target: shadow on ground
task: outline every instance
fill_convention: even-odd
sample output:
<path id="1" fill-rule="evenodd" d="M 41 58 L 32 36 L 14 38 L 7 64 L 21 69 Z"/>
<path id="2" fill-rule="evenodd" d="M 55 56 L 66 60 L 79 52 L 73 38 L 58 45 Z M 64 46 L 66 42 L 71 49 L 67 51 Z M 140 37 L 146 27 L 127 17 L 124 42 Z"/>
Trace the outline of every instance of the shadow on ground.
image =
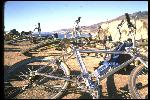
<path id="1" fill-rule="evenodd" d="M 127 84 L 123 87 L 118 88 L 121 90 L 117 90 L 114 79 L 114 75 L 112 75 L 108 77 L 107 78 L 106 84 L 107 88 L 107 95 L 105 96 L 104 97 L 103 92 L 100 94 L 102 99 L 129 99 L 131 98 L 130 95 L 128 88 L 128 84 Z M 81 96 L 78 98 L 76 99 L 90 99 L 92 98 L 90 94 L 88 93 L 82 92 L 68 92 L 70 91 L 66 92 L 63 96 L 63 97 L 67 95 L 68 94 L 73 93 L 77 94 L 79 93 Z M 132 72 L 133 67 L 130 66 L 127 70 L 128 71 L 121 70 L 117 72 L 117 74 L 120 73 L 118 74 L 125 75 L 130 75 L 131 70 Z M 72 70 L 71 75 L 80 75 L 81 72 L 79 71 L 73 71 Z M 102 88 L 103 88 L 102 86 L 101 90 L 102 92 Z"/>
<path id="2" fill-rule="evenodd" d="M 4 51 L 7 52 L 20 52 L 21 51 L 20 48 L 4 48 Z"/>

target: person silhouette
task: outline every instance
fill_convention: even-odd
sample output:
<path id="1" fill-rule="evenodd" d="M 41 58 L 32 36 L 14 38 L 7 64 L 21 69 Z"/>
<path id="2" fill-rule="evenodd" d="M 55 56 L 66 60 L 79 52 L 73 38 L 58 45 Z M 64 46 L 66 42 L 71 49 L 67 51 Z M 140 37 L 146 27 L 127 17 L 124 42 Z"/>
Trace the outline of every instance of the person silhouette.
<path id="1" fill-rule="evenodd" d="M 58 38 L 58 33 L 55 33 L 54 36 L 54 38 Z"/>

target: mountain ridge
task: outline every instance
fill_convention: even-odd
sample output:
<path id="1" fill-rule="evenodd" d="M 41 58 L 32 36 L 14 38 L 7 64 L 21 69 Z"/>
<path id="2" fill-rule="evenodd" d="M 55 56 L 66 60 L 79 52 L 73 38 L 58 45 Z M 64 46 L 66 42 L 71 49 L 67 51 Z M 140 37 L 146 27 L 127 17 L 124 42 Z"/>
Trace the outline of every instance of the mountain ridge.
<path id="1" fill-rule="evenodd" d="M 119 16 L 113 19 L 111 19 L 107 21 L 103 22 L 99 22 L 95 24 L 87 26 L 80 26 L 82 31 L 85 32 L 86 32 L 87 29 L 90 33 L 91 32 L 95 33 L 98 29 L 98 27 L 104 23 L 110 23 L 114 21 L 121 20 L 125 19 L 125 15 L 120 15 L 122 16 Z M 129 14 L 131 20 L 135 18 L 137 15 L 137 19 L 145 19 L 148 24 L 148 11 L 137 11 L 139 12 L 135 12 L 131 14 Z M 72 28 L 67 28 L 69 29 L 61 29 L 57 31 L 54 31 L 59 33 L 64 32 L 71 32 L 72 30 Z"/>

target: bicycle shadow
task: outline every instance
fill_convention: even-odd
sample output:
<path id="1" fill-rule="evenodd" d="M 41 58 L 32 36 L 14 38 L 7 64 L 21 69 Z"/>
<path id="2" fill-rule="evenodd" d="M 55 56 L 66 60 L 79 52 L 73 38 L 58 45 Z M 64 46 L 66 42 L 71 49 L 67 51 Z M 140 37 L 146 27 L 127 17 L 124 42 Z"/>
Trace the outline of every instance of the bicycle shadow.
<path id="1" fill-rule="evenodd" d="M 6 65 L 5 64 L 3 68 L 4 74 L 5 76 L 5 73 L 9 70 L 10 66 Z"/>
<path id="2" fill-rule="evenodd" d="M 114 79 L 114 74 L 108 77 L 107 78 L 106 84 L 107 86 L 107 91 L 108 95 L 106 96 L 102 96 L 103 99 L 111 99 L 109 98 L 114 99 L 129 99 L 130 97 L 128 88 L 128 84 L 127 84 L 123 87 L 118 88 L 121 90 L 117 90 Z"/>
<path id="3" fill-rule="evenodd" d="M 111 99 L 109 98 L 114 99 L 131 99 L 130 93 L 128 87 L 128 83 L 122 87 L 121 88 L 120 86 L 118 91 L 117 88 L 115 84 L 115 82 L 114 75 L 117 74 L 124 75 L 128 75 L 129 76 L 131 72 L 134 68 L 133 65 L 129 65 L 131 66 L 126 66 L 126 69 L 122 69 L 118 71 L 112 75 L 111 75 L 108 77 L 107 78 L 106 84 L 107 88 L 107 91 L 108 95 L 106 96 L 102 96 L 103 99 Z"/>
<path id="4" fill-rule="evenodd" d="M 40 56 L 41 57 L 47 57 L 47 55 L 52 57 L 59 56 L 62 54 L 60 53 L 46 53 L 48 54 L 44 56 L 38 55 L 40 51 L 30 51 L 27 55 L 31 56 L 36 55 Z"/>
<path id="5" fill-rule="evenodd" d="M 100 97 L 100 98 L 105 99 L 131 99 L 130 93 L 128 89 L 128 84 L 124 85 L 123 87 L 119 87 L 119 90 L 117 90 L 117 88 L 115 84 L 114 75 L 114 74 L 108 77 L 107 78 L 106 84 L 107 88 L 106 87 L 107 91 L 107 95 L 104 96 L 104 94 L 103 96 L 104 92 L 101 92 Z M 68 91 L 62 96 L 64 96 L 71 93 L 80 94 L 80 97 L 76 98 L 79 99 L 92 99 L 91 95 L 89 93 L 81 92 L 68 92 Z M 126 75 L 130 75 L 130 73 L 133 69 L 135 67 L 129 66 L 127 70 L 128 71 L 124 71 L 123 69 L 115 73 L 116 74 Z M 82 73 L 79 71 L 73 70 L 75 71 L 71 71 L 71 75 L 79 75 Z M 104 88 L 103 86 L 100 91 L 102 91 L 102 88 Z"/>
<path id="6" fill-rule="evenodd" d="M 20 52 L 21 51 L 20 48 L 4 48 L 4 51 L 7 52 Z"/>

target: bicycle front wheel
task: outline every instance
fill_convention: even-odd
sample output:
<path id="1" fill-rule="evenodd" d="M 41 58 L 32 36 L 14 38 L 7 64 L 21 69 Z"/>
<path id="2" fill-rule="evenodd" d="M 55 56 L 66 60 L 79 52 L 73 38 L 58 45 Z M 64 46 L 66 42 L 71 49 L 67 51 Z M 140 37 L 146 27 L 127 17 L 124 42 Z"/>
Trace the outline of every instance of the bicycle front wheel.
<path id="1" fill-rule="evenodd" d="M 144 67 L 143 63 L 142 65 L 141 63 L 140 65 L 134 68 L 130 75 L 129 84 L 129 88 L 131 95 L 132 98 L 135 99 L 148 99 L 148 68 Z"/>
<path id="2" fill-rule="evenodd" d="M 41 57 L 34 57 L 36 58 L 32 58 L 26 59 L 20 62 L 13 65 L 11 69 L 7 71 L 4 77 L 4 86 L 5 98 L 27 99 L 52 99 L 59 98 L 62 94 L 64 89 L 65 90 L 69 84 L 69 82 L 58 78 L 50 78 L 45 76 L 33 74 L 36 72 L 37 72 L 48 75 L 52 75 L 58 77 L 68 77 L 70 74 L 70 72 L 68 68 L 64 63 L 62 65 L 62 62 L 57 60 L 58 59 L 49 59 Z"/>

